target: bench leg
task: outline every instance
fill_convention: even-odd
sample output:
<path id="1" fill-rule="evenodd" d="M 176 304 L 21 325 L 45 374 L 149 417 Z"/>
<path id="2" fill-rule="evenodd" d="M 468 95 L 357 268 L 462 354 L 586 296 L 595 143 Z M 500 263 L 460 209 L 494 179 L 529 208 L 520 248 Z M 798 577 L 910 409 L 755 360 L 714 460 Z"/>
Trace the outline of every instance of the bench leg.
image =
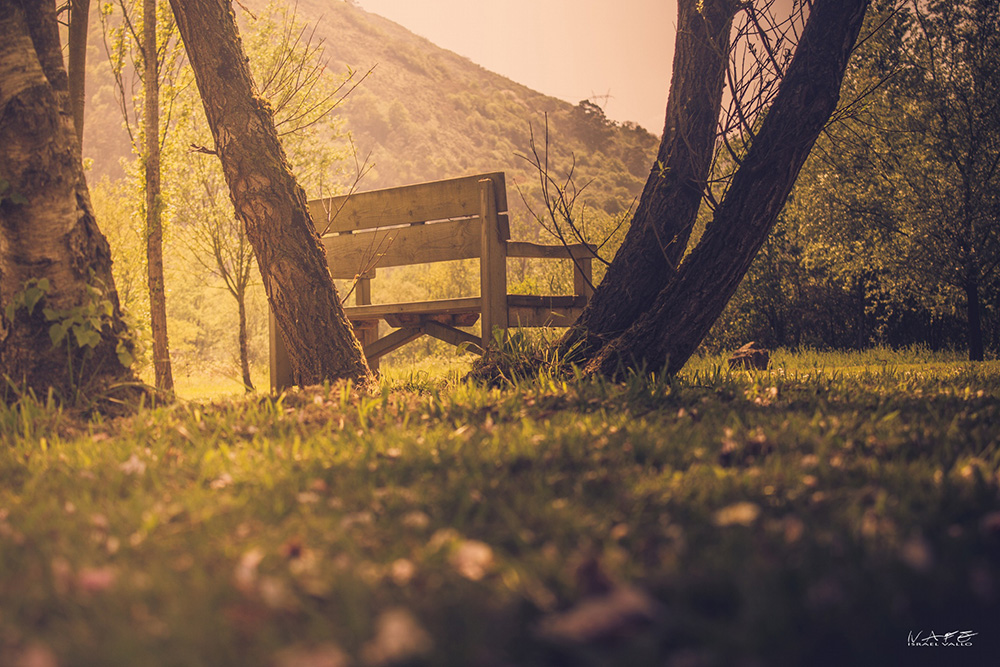
<path id="1" fill-rule="evenodd" d="M 501 234 L 495 199 L 493 181 L 489 179 L 479 180 L 481 201 L 481 220 L 482 224 L 480 270 L 481 268 L 482 330 L 482 341 L 484 351 L 493 340 L 492 331 L 495 326 L 506 332 L 508 325 L 507 291 L 506 270 L 506 239 L 501 238 Z"/>

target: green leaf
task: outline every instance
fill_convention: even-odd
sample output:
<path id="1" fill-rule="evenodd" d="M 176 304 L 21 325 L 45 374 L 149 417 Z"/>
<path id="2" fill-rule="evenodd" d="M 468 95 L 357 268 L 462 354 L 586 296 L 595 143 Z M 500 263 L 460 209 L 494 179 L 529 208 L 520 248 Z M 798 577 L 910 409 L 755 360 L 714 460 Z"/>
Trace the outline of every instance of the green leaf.
<path id="1" fill-rule="evenodd" d="M 33 314 L 33 311 L 38 302 L 45 296 L 45 291 L 37 287 L 32 287 L 25 290 L 24 297 L 25 306 L 28 312 L 29 316 Z"/>
<path id="2" fill-rule="evenodd" d="M 53 346 L 58 346 L 65 338 L 67 331 L 67 323 L 63 322 L 57 322 L 49 328 L 49 333 Z"/>
<path id="3" fill-rule="evenodd" d="M 99 344 L 101 338 L 99 333 L 92 328 L 83 324 L 73 326 L 73 332 L 76 339 L 77 343 L 80 348 L 86 347 L 93 348 Z"/>
<path id="4" fill-rule="evenodd" d="M 116 349 L 117 358 L 123 367 L 128 368 L 132 366 L 134 359 L 124 340 L 119 340 Z"/>

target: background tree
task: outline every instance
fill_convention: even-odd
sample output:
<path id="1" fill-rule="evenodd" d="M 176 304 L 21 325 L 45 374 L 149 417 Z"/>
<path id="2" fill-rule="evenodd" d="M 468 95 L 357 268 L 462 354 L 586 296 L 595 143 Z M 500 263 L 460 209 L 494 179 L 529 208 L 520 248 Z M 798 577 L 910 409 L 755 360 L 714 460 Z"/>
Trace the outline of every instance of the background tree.
<path id="1" fill-rule="evenodd" d="M 959 289 L 964 296 L 967 326 L 967 342 L 970 360 L 983 360 L 982 286 L 992 278 L 1000 262 L 1000 212 L 997 195 L 1000 182 L 1000 9 L 996 2 L 981 0 L 915 2 L 911 2 L 912 25 L 905 44 L 906 64 L 893 86 L 899 106 L 898 125 L 892 124 L 882 137 L 900 167 L 894 170 L 899 195 L 906 203 L 906 216 L 897 216 L 897 232 L 907 237 L 908 265 Z"/>
<path id="2" fill-rule="evenodd" d="M 118 0 L 119 22 L 113 25 L 115 7 L 109 3 L 103 8 L 102 15 L 106 46 L 115 76 L 121 110 L 135 151 L 143 165 L 144 219 L 146 246 L 146 264 L 155 384 L 158 389 L 171 391 L 173 387 L 166 314 L 166 296 L 163 265 L 163 233 L 160 167 L 160 154 L 170 126 L 170 112 L 176 97 L 175 86 L 182 61 L 176 29 L 166 5 L 161 8 L 155 0 L 142 0 L 141 11 L 131 0 Z M 168 88 L 164 105 L 167 110 L 167 122 L 160 124 L 160 92 L 163 85 Z M 136 92 L 136 77 L 143 87 L 141 97 Z M 141 115 L 135 102 L 138 97 L 143 101 Z M 141 12 L 141 30 L 137 24 L 137 16 Z M 162 33 L 158 36 L 157 24 L 162 25 Z"/>
<path id="3" fill-rule="evenodd" d="M 0 327 L 0 370 L 8 383 L 3 395 L 9 399 L 11 386 L 44 395 L 50 388 L 66 399 L 74 397 L 83 386 L 101 392 L 130 379 L 130 351 L 111 272 L 110 250 L 94 219 L 81 163 L 80 145 L 70 110 L 68 79 L 63 62 L 54 2 L 47 0 L 16 0 L 0 4 L 0 152 Z"/>
<path id="4" fill-rule="evenodd" d="M 341 306 L 326 263 L 325 255 L 307 208 L 305 194 L 292 175 L 276 131 L 270 109 L 261 100 L 252 79 L 229 2 L 222 0 L 172 0 L 171 4 L 188 53 L 237 215 L 245 226 L 263 278 L 265 290 L 287 348 L 295 382 L 302 385 L 347 377 L 367 386 L 373 380 L 364 355 Z"/>
<path id="5" fill-rule="evenodd" d="M 764 264 L 756 265 L 712 335 L 714 346 L 757 338 L 774 345 L 803 344 L 825 347 L 864 347 L 875 344 L 968 347 L 971 358 L 978 358 L 988 343 L 999 346 L 995 284 L 1000 250 L 995 199 L 998 127 L 996 89 L 996 3 L 918 3 L 887 0 L 876 3 L 864 33 L 870 35 L 854 56 L 844 84 L 844 98 L 855 101 L 838 111 L 822 135 L 778 224 L 780 272 L 765 272 L 789 298 L 785 303 L 790 325 L 787 337 L 753 315 L 763 295 Z"/>
<path id="6" fill-rule="evenodd" d="M 246 15 L 246 48 L 253 78 L 261 83 L 261 96 L 271 104 L 279 136 L 304 186 L 315 196 L 329 192 L 342 169 L 341 163 L 347 156 L 339 146 L 343 143 L 341 121 L 332 114 L 355 77 L 353 71 L 338 79 L 325 65 L 323 40 L 316 39 L 313 29 L 295 15 L 295 10 L 271 3 L 258 15 Z M 237 303 L 239 366 L 243 385 L 248 391 L 253 389 L 250 367 L 248 316 L 248 301 L 256 268 L 251 245 L 242 224 L 234 217 L 220 163 L 209 156 L 211 135 L 195 89 L 191 87 L 184 90 L 177 137 L 180 150 L 195 145 L 194 154 L 177 155 L 173 167 L 172 197 L 185 203 L 175 209 L 175 220 L 181 227 L 179 234 L 186 239 L 198 263 L 219 280 Z"/>

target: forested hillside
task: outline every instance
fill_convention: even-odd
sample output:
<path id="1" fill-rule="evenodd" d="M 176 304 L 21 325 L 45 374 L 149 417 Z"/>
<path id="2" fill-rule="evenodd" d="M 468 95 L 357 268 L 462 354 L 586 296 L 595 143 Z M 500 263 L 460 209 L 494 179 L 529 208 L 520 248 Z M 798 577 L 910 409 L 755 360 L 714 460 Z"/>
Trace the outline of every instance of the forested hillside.
<path id="1" fill-rule="evenodd" d="M 634 124 L 619 125 L 606 119 L 598 106 L 585 101 L 575 106 L 533 90 L 487 70 L 412 33 L 400 25 L 343 1 L 299 0 L 297 16 L 324 44 L 326 61 L 335 78 L 354 70 L 356 82 L 374 66 L 373 70 L 337 110 L 362 159 L 368 155 L 374 167 L 360 186 L 368 190 L 485 171 L 505 171 L 524 187 L 537 184 L 537 173 L 516 154 L 529 154 L 530 126 L 540 147 L 543 142 L 546 113 L 549 121 L 550 166 L 559 174 L 570 167 L 575 156 L 579 184 L 590 183 L 585 198 L 590 205 L 615 215 L 624 209 L 638 193 L 650 167 L 658 139 Z M 121 176 L 120 158 L 130 157 L 127 134 L 113 118 L 118 114 L 98 20 L 93 21 L 84 155 L 93 159 L 93 176 Z M 267 11 L 265 0 L 250 0 L 242 4 L 256 14 Z"/>

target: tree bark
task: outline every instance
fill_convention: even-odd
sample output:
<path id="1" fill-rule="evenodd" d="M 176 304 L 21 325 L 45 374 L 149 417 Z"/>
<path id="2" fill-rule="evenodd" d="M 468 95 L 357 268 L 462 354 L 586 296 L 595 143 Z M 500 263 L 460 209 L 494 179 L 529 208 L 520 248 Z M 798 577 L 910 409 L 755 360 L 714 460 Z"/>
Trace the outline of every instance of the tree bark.
<path id="1" fill-rule="evenodd" d="M 970 361 L 984 361 L 984 341 L 982 327 L 982 319 L 978 277 L 972 273 L 967 279 L 964 286 L 967 302 L 967 321 L 968 353 Z"/>
<path id="2" fill-rule="evenodd" d="M 85 87 L 87 44 L 89 32 L 89 22 L 90 0 L 70 0 L 70 16 L 68 36 L 68 93 L 77 136 L 82 146 L 84 128 L 85 96 Z"/>
<path id="3" fill-rule="evenodd" d="M 325 254 L 306 206 L 306 196 L 292 174 L 276 132 L 270 109 L 257 93 L 228 0 L 170 0 L 195 76 L 237 215 L 243 223 L 255 253 L 266 292 L 290 358 L 295 384 L 305 385 L 346 377 L 366 386 L 374 382 L 363 353 L 343 310 L 327 266 Z"/>
<path id="4" fill-rule="evenodd" d="M 731 0 L 680 0 L 671 84 L 668 99 L 663 137 L 627 234 L 604 278 L 576 324 L 564 337 L 560 344 L 565 350 L 575 343 L 584 343 L 579 351 L 584 359 L 595 353 L 604 342 L 622 333 L 647 309 L 655 297 L 676 273 L 695 222 L 708 176 L 714 150 L 733 19 L 740 4 Z"/>
<path id="5" fill-rule="evenodd" d="M 675 278 L 659 293 L 651 307 L 623 334 L 604 347 L 588 366 L 589 371 L 615 376 L 623 367 L 660 369 L 674 375 L 691 356 L 729 301 L 777 219 L 801 168 L 816 139 L 836 107 L 847 62 L 856 41 L 869 0 L 816 0 L 795 54 L 761 127 L 699 244 L 685 260 Z"/>
<path id="6" fill-rule="evenodd" d="M 158 390 L 172 392 L 174 387 L 168 342 L 163 261 L 163 235 L 161 209 L 160 144 L 159 103 L 159 69 L 157 59 L 156 0 L 143 0 L 143 19 L 144 107 L 143 116 L 146 246 L 147 256 L 147 281 L 149 294 L 155 385 Z"/>
<path id="7" fill-rule="evenodd" d="M 66 399 L 80 390 L 102 392 L 115 383 L 134 379 L 130 371 L 120 361 L 117 351 L 125 332 L 111 270 L 110 247 L 96 225 L 81 164 L 80 146 L 68 105 L 68 78 L 63 68 L 54 3 L 50 0 L 10 0 L 0 3 L 0 179 L 7 184 L 0 196 L 0 325 L 0 373 L 16 385 L 44 397 L 50 388 Z M 96 303 L 105 309 L 98 341 L 92 346 L 74 344 L 73 333 L 56 347 L 50 338 L 50 328 L 64 314 Z M 30 280 L 46 280 L 51 284 L 43 300 L 30 310 L 20 301 Z M 49 309 L 56 319 L 46 319 L 42 310 Z"/>

